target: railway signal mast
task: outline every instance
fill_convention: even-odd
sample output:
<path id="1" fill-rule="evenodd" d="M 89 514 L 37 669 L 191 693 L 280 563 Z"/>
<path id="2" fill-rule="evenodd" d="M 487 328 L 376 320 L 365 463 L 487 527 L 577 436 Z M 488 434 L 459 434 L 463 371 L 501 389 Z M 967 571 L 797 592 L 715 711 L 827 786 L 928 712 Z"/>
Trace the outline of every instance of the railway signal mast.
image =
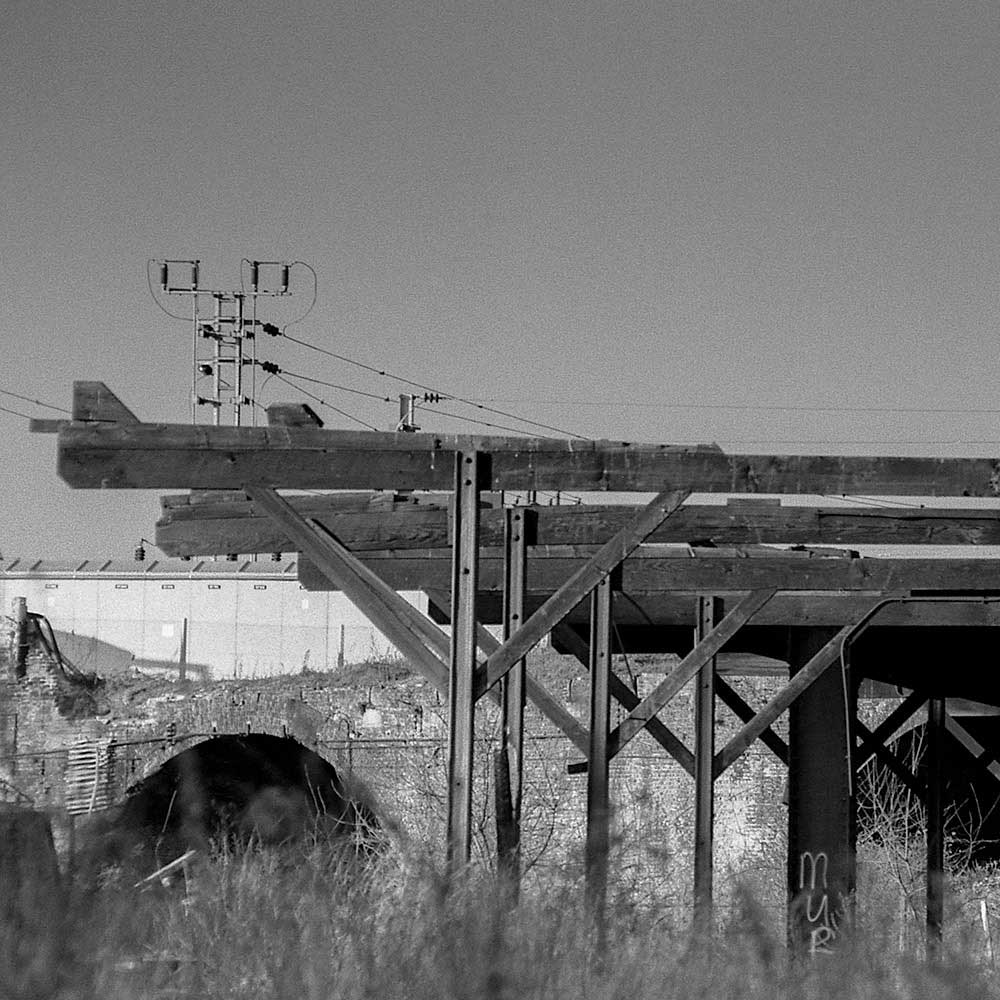
<path id="1" fill-rule="evenodd" d="M 278 261 L 248 261 L 250 272 L 249 289 L 242 282 L 239 290 L 224 290 L 205 288 L 200 285 L 200 259 L 164 259 L 151 262 L 159 268 L 159 287 L 162 294 L 188 296 L 191 302 L 192 353 L 191 422 L 198 423 L 199 410 L 207 407 L 211 412 L 211 424 L 218 426 L 226 422 L 223 417 L 228 411 L 233 427 L 242 425 L 244 407 L 251 407 L 251 425 L 257 424 L 255 404 L 257 359 L 256 336 L 264 324 L 258 319 L 258 300 L 262 298 L 279 298 L 289 296 L 291 263 Z M 206 378 L 210 388 L 204 388 Z"/>

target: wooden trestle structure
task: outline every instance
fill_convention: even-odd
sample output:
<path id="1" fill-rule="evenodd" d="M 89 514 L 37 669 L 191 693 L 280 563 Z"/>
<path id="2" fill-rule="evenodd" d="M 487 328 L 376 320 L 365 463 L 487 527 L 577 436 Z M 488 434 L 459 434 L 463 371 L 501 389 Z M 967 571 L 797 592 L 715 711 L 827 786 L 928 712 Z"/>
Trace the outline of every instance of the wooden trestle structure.
<path id="1" fill-rule="evenodd" d="M 1000 461 L 993 459 L 726 455 L 716 447 L 649 446 L 593 441 L 326 430 L 303 406 L 273 406 L 266 429 L 143 424 L 101 383 L 76 382 L 72 421 L 36 422 L 35 430 L 58 431 L 58 472 L 74 488 L 190 489 L 190 495 L 164 498 L 156 544 L 170 556 L 299 551 L 300 580 L 309 589 L 341 589 L 424 675 L 448 695 L 450 707 L 448 857 L 453 867 L 469 859 L 475 704 L 486 693 L 502 704 L 506 795 L 500 850 L 516 870 L 524 705 L 527 697 L 578 748 L 587 779 L 586 891 L 597 913 L 602 911 L 608 875 L 609 762 L 644 729 L 696 782 L 695 900 L 702 919 L 711 911 L 713 782 L 759 738 L 788 766 L 788 884 L 792 938 L 818 951 L 832 946 L 855 886 L 855 773 L 873 755 L 923 795 L 928 806 L 928 941 L 940 936 L 943 907 L 943 809 L 937 756 L 946 732 L 990 765 L 984 750 L 946 710 L 946 699 L 964 698 L 1000 707 L 1000 677 L 981 657 L 1000 640 L 1000 561 L 981 558 L 861 558 L 844 546 L 866 543 L 1000 544 L 999 509 L 784 506 L 776 499 L 740 498 L 716 505 L 686 503 L 691 493 L 998 497 Z M 585 727 L 525 670 L 525 655 L 550 633 L 558 647 L 579 657 L 592 676 L 589 725 Z M 765 706 L 751 707 L 715 670 L 722 650 L 759 653 L 788 662 L 789 681 Z M 656 492 L 654 500 L 639 506 L 488 507 L 489 492 L 504 490 Z M 680 653 L 680 664 L 641 700 L 612 670 L 613 651 Z M 887 747 L 894 734 L 926 705 L 929 755 L 927 788 Z M 873 733 L 856 718 L 857 684 L 867 677 L 909 692 Z M 689 749 L 657 715 L 687 684 L 696 684 L 695 744 Z M 727 745 L 715 746 L 714 713 L 719 700 L 744 723 Z M 433 615 L 427 618 L 398 596 L 401 589 L 425 590 Z M 281 497 L 276 490 L 392 491 Z M 787 742 L 771 727 L 788 710 Z M 628 714 L 612 729 L 611 698 Z M 503 623 L 503 641 L 494 639 L 482 622 Z"/>

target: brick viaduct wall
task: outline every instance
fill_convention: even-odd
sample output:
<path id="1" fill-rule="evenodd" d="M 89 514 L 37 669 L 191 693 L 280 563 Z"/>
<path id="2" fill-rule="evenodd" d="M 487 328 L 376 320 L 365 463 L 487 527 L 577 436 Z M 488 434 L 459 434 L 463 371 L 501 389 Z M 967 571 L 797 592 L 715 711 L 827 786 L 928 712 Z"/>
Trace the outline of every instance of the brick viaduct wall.
<path id="1" fill-rule="evenodd" d="M 57 834 L 64 814 L 68 748 L 85 739 L 108 749 L 107 780 L 112 800 L 179 751 L 215 733 L 261 732 L 294 737 L 335 764 L 344 777 L 367 787 L 382 815 L 416 845 L 440 846 L 444 843 L 447 747 L 446 709 L 433 686 L 395 666 L 373 667 L 352 684 L 334 674 L 314 673 L 257 680 L 180 684 L 152 679 L 109 688 L 96 716 L 71 717 L 58 706 L 59 683 L 46 657 L 33 650 L 25 679 L 13 679 L 7 643 L 0 642 L 0 798 L 11 802 L 23 797 L 52 812 Z M 674 899 L 680 915 L 690 903 L 690 873 L 693 832 L 693 782 L 643 733 L 611 765 L 616 829 L 614 866 L 620 887 L 633 901 Z M 758 745 L 718 781 L 716 865 L 719 871 L 740 874 L 777 909 L 783 908 L 784 768 Z M 567 775 L 566 765 L 581 758 L 575 748 L 529 706 L 526 718 L 525 783 L 523 814 L 524 860 L 531 877 L 544 878 L 548 870 L 582 865 L 585 824 L 586 776 Z M 497 746 L 498 719 L 491 703 L 478 710 L 474 817 L 476 850 L 489 857 L 493 837 L 491 795 L 492 756 Z M 666 722 L 691 745 L 693 708 L 684 691 L 669 708 Z M 586 676 L 561 684 L 564 706 L 583 718 L 589 696 Z M 759 680 L 744 683 L 747 700 L 759 703 L 768 695 Z M 717 738 L 723 742 L 736 728 L 736 722 L 720 713 Z M 653 673 L 638 676 L 639 694 L 649 691 L 664 675 Z"/>

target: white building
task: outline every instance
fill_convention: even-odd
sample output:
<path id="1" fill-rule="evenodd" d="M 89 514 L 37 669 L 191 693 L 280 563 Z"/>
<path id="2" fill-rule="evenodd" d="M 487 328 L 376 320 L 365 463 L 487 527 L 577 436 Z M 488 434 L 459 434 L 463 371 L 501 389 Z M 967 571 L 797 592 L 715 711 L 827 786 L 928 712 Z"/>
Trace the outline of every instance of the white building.
<path id="1" fill-rule="evenodd" d="M 53 626 L 64 655 L 81 669 L 107 674 L 129 670 L 206 679 L 270 676 L 312 670 L 335 670 L 340 663 L 355 663 L 396 654 L 390 643 L 341 592 L 308 592 L 298 583 L 296 561 L 154 560 L 147 562 L 84 560 L 77 563 L 23 559 L 0 560 L 0 599 L 7 614 L 18 597 L 26 597 L 28 610 L 45 616 Z M 424 612 L 428 600 L 422 592 L 403 592 L 404 597 Z"/>

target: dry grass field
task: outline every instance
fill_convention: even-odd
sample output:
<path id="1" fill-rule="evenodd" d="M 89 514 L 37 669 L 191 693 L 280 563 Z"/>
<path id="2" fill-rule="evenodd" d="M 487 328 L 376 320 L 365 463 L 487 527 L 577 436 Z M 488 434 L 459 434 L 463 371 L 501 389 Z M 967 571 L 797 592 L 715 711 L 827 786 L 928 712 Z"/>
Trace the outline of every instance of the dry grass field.
<path id="1" fill-rule="evenodd" d="M 186 878 L 137 890 L 123 871 L 107 870 L 99 883 L 73 887 L 67 900 L 41 921 L 32 913 L 30 924 L 56 931 L 55 945 L 2 984 L 3 998 L 55 996 L 83 1000 L 165 1000 L 176 997 L 293 1000 L 439 1000 L 485 998 L 712 998 L 716 1000 L 775 1000 L 779 998 L 914 998 L 970 1000 L 1000 996 L 991 960 L 961 906 L 984 894 L 996 902 L 998 882 L 986 874 L 957 885 L 950 928 L 940 962 L 924 962 L 922 941 L 901 938 L 894 914 L 898 894 L 888 874 L 873 860 L 863 866 L 867 902 L 831 957 L 792 958 L 769 916 L 747 891 L 710 939 L 697 939 L 649 909 L 632 906 L 627 885 L 613 887 L 604 946 L 584 908 L 582 887 L 571 879 L 531 883 L 513 904 L 493 874 L 474 868 L 449 888 L 428 858 L 397 842 L 378 856 L 365 857 L 316 841 L 282 848 L 223 851 L 194 862 Z"/>

